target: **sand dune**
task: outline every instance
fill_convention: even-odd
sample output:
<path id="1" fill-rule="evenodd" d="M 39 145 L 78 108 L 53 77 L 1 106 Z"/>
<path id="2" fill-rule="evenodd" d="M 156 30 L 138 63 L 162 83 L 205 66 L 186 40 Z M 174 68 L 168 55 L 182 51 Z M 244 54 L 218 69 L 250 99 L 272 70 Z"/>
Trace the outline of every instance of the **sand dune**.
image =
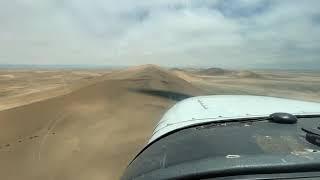
<path id="1" fill-rule="evenodd" d="M 192 84 L 192 83 L 197 81 L 201 81 L 204 79 L 200 77 L 199 76 L 197 73 L 193 73 L 189 71 L 186 70 L 176 69 L 171 71 L 177 76 Z"/>
<path id="2" fill-rule="evenodd" d="M 2 179 L 78 179 L 117 179 L 129 161 L 142 147 L 151 133 L 153 125 L 157 122 L 165 110 L 176 101 L 164 97 L 142 92 L 132 91 L 132 89 L 143 89 L 160 90 L 168 92 L 177 92 L 192 95 L 201 93 L 199 89 L 168 71 L 155 66 L 145 66 L 136 68 L 120 71 L 103 76 L 101 80 L 96 83 L 64 95 L 50 99 L 6 110 L 0 112 L 0 124 L 2 128 L 0 132 L 0 173 Z"/>
<path id="3" fill-rule="evenodd" d="M 220 68 L 209 68 L 207 69 L 199 70 L 197 73 L 201 75 L 213 76 L 226 75 L 231 75 L 235 73 L 234 71 L 224 69 Z"/>
<path id="4" fill-rule="evenodd" d="M 121 80 L 131 81 L 135 83 L 137 87 L 133 87 L 131 88 L 146 89 L 161 90 L 165 91 L 180 92 L 187 94 L 195 95 L 199 95 L 203 93 L 199 88 L 193 85 L 184 79 L 178 76 L 174 73 L 170 71 L 155 65 L 142 65 L 144 66 L 139 66 L 131 68 L 110 74 L 105 76 L 106 79 Z"/>
<path id="5" fill-rule="evenodd" d="M 236 73 L 236 76 L 242 78 L 254 78 L 258 79 L 260 78 L 264 78 L 263 75 L 250 71 L 244 70 L 246 71 L 240 71 Z"/>
<path id="6" fill-rule="evenodd" d="M 264 77 L 260 74 L 250 71 L 246 70 L 240 71 L 230 70 L 219 68 L 209 68 L 207 69 L 203 69 L 196 72 L 196 74 L 203 76 L 229 76 L 239 78 L 262 78 Z"/>
<path id="7" fill-rule="evenodd" d="M 42 70 L 20 69 L 16 70 L 14 69 L 10 70 L 0 69 L 0 111 L 3 110 L 24 105 L 62 95 L 73 91 L 80 88 L 96 82 L 102 80 L 99 76 L 110 71 L 107 70 L 89 70 L 83 71 L 79 70 L 75 71 L 71 70 Z"/>

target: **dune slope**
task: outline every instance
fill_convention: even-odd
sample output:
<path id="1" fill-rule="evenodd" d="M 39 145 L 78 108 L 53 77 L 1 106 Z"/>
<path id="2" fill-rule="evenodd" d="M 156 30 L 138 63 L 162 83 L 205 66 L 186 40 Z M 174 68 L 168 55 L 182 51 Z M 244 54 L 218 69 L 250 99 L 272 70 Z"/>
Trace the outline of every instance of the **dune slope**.
<path id="1" fill-rule="evenodd" d="M 165 70 L 155 66 L 145 66 L 113 73 L 102 77 L 104 79 L 92 85 L 80 89 L 65 95 L 0 112 L 0 123 L 1 127 L 0 136 L 0 174 L 3 179 L 76 179 L 118 179 L 127 164 L 142 147 L 147 140 L 153 129 L 154 124 L 159 120 L 168 107 L 175 103 L 175 101 L 161 96 L 135 91 L 140 89 L 157 90 L 172 92 L 177 92 L 190 95 L 197 95 L 202 92 L 184 80 Z"/>

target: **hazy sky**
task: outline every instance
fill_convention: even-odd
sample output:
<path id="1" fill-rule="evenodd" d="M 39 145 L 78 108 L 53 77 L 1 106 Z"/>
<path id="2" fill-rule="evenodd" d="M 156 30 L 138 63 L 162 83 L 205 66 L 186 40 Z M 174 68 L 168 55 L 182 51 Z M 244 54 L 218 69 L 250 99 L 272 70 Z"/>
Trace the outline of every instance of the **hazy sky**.
<path id="1" fill-rule="evenodd" d="M 82 0 L 0 0 L 0 64 L 71 64 L 134 65 L 148 63 L 167 65 L 239 67 L 244 68 L 282 67 L 297 68 L 320 68 L 320 0 L 314 0 L 92 0 L 88 1 Z"/>

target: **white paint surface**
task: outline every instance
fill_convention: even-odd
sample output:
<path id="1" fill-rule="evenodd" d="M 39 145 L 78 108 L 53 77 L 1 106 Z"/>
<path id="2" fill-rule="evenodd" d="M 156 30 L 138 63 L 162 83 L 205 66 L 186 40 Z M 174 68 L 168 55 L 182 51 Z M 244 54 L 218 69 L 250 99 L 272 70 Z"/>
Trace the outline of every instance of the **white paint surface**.
<path id="1" fill-rule="evenodd" d="M 207 122 L 212 122 L 222 120 L 245 118 L 265 117 L 276 112 L 284 112 L 296 115 L 311 115 L 320 114 L 320 103 L 302 101 L 271 97 L 259 96 L 237 95 L 215 95 L 213 96 L 203 96 L 188 98 L 178 103 L 168 110 L 158 123 L 149 142 L 149 143 L 155 140 L 161 136 L 170 132 L 190 125 Z"/>

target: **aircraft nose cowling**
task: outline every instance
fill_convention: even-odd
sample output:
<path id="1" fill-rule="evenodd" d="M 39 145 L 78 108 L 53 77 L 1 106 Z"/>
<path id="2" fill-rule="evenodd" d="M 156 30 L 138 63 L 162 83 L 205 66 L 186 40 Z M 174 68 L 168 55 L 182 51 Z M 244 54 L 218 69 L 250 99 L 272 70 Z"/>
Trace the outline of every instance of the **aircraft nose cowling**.
<path id="1" fill-rule="evenodd" d="M 320 103 L 300 101 L 281 98 L 261 96 L 237 95 L 215 95 L 213 96 L 201 96 L 189 98 L 179 102 L 166 112 L 156 126 L 152 136 L 148 143 L 150 143 L 162 136 L 175 130 L 191 125 L 216 121 L 222 120 L 250 118 L 268 117 L 272 114 L 279 112 L 283 112 L 295 115 L 320 115 Z"/>

